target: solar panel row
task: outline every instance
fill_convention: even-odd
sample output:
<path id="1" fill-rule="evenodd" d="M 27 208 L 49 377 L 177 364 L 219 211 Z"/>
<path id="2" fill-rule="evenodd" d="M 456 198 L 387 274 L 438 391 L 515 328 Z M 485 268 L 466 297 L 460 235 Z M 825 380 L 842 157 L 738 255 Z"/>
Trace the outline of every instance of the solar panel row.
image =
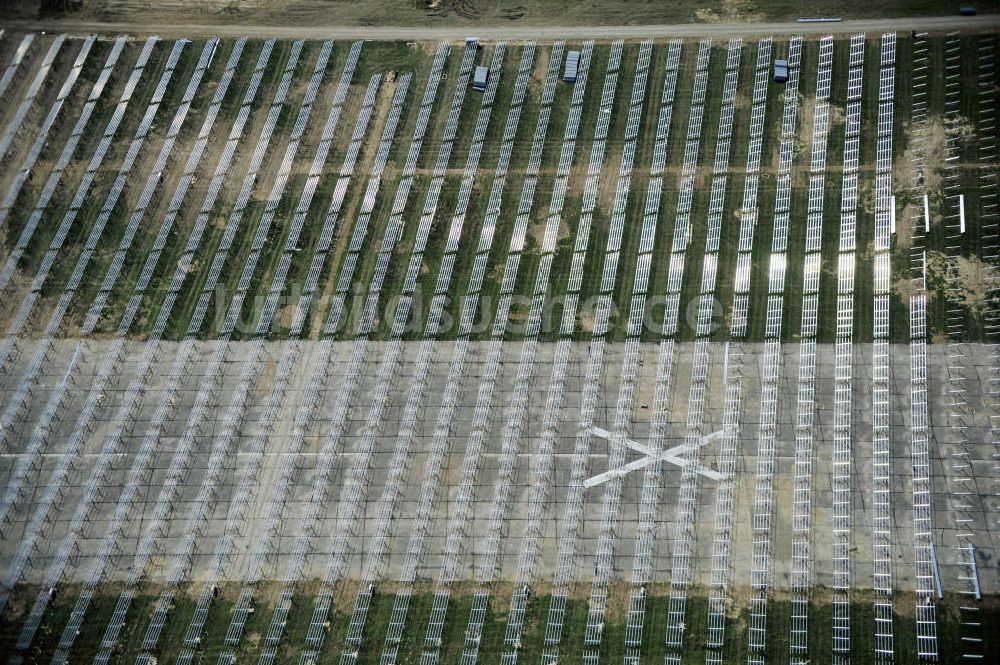
<path id="1" fill-rule="evenodd" d="M 510 613 L 504 639 L 505 648 L 501 661 L 506 665 L 514 665 L 518 658 L 530 585 L 538 574 L 539 539 L 542 534 L 541 522 L 546 502 L 550 495 L 550 479 L 553 472 L 555 441 L 553 425 L 558 420 L 563 394 L 564 384 L 550 380 L 543 419 L 543 433 L 538 452 L 538 464 L 533 468 L 528 513 L 518 556 L 516 584 L 512 593 Z M 546 220 L 546 229 L 542 246 L 543 253 L 534 286 L 529 322 L 539 320 L 552 267 L 558 230 L 561 223 L 567 183 L 575 151 L 594 42 L 587 42 L 583 49 L 560 150 L 560 158 Z M 561 340 L 557 346 L 552 376 L 566 378 L 565 366 L 569 359 L 568 344 Z M 537 323 L 531 323 L 527 334 L 538 336 Z M 534 354 L 536 345 L 526 343 L 524 354 Z M 519 364 L 519 382 L 522 375 Z M 517 396 L 518 403 L 525 398 Z M 514 423 L 514 415 L 508 422 Z"/>
<path id="2" fill-rule="evenodd" d="M 171 592 L 185 575 L 195 548 L 195 540 L 203 535 L 205 522 L 214 509 L 219 484 L 226 471 L 227 450 L 235 424 L 242 414 L 231 409 L 224 415 L 222 432 L 213 440 L 206 470 L 196 497 L 190 505 L 179 549 L 170 558 L 167 591 Z M 264 127 L 252 153 L 236 205 L 230 214 L 212 263 L 213 267 L 225 261 L 237 231 L 244 218 L 251 193 L 258 183 L 265 156 L 278 119 L 277 111 L 283 105 L 299 62 L 303 44 L 295 41 L 283 67 L 274 98 L 268 110 Z M 236 326 L 230 310 L 239 306 L 245 296 L 246 282 L 242 277 L 209 359 L 208 370 L 213 378 L 203 383 L 195 399 L 195 404 L 185 424 L 175 456 L 171 461 L 171 468 L 186 472 L 189 454 L 218 395 L 217 375 L 226 359 L 228 343 Z M 201 329 L 207 308 L 205 287 L 214 291 L 218 278 L 218 270 L 210 270 L 208 279 L 187 329 L 187 338 L 182 349 L 187 352 L 177 357 L 167 389 L 162 393 L 144 442 L 158 440 L 163 424 L 163 415 L 170 412 L 188 361 L 187 355 L 193 347 L 193 336 Z M 260 236 L 267 233 L 273 220 L 265 214 L 252 238 L 250 251 L 242 273 L 253 272 L 259 259 Z M 170 515 L 177 485 L 168 482 L 158 498 L 161 515 Z M 288 176 L 287 169 L 278 168 L 267 204 L 279 195 Z M 299 115 L 311 112 L 312 98 L 304 97 L 299 106 Z M 144 642 L 155 645 L 159 637 L 150 626 Z M 165 621 L 169 606 L 161 602 L 158 608 L 161 619 Z M 297 146 L 298 138 L 293 133 L 288 144 Z M 259 63 L 255 73 L 263 74 L 266 68 Z M 216 187 L 214 181 L 210 186 L 210 194 Z M 236 121 L 242 117 L 242 107 Z M 219 179 L 218 188 L 225 179 Z"/>
<path id="3" fill-rule="evenodd" d="M 542 428 L 542 445 L 551 450 L 558 433 L 558 426 L 567 380 L 567 368 L 572 342 L 571 338 L 576 329 L 583 267 L 588 253 L 590 229 L 593 219 L 607 145 L 609 122 L 600 121 L 611 117 L 618 83 L 624 42 L 616 41 L 612 45 L 602 90 L 585 184 L 577 237 L 573 252 L 565 306 L 559 329 L 559 339 Z M 564 626 L 567 595 L 575 563 L 577 529 L 583 515 L 584 501 L 583 482 L 587 469 L 588 436 L 582 432 L 578 437 L 571 463 L 571 477 L 553 577 L 553 591 L 546 620 L 543 661 L 556 660 Z M 588 413 L 592 420 L 596 399 L 595 393 L 603 362 L 603 339 L 595 334 L 583 386 L 583 403 L 581 407 L 581 423 Z M 600 324 L 595 322 L 595 333 Z M 606 252 L 604 264 L 609 260 Z"/>
<path id="4" fill-rule="evenodd" d="M 617 182 L 605 255 L 604 275 L 600 284 L 601 300 L 610 305 L 616 278 L 635 152 L 649 75 L 649 67 L 653 46 L 652 41 L 643 41 L 640 48 L 625 127 L 625 144 Z M 609 582 L 613 573 L 613 561 L 623 484 L 619 477 L 607 483 L 602 505 L 598 545 L 584 637 L 585 657 L 594 662 L 598 661 L 597 649 L 602 640 Z M 639 338 L 642 328 L 644 297 L 649 271 L 647 266 L 644 282 L 640 282 L 642 261 L 641 254 L 637 260 L 627 327 L 629 331 L 626 342 L 612 433 L 618 440 L 613 441 L 608 465 L 610 470 L 619 470 L 625 465 L 625 447 L 619 439 L 628 436 L 639 356 Z M 645 245 L 651 246 L 655 229 L 655 218 L 644 217 L 642 232 L 646 239 Z M 594 327 L 594 336 L 607 333 L 607 319 L 602 317 Z M 601 312 L 611 311 L 608 305 Z"/>
<path id="5" fill-rule="evenodd" d="M 667 663 L 679 663 L 686 627 L 687 593 L 691 578 L 691 565 L 694 549 L 698 478 L 696 471 L 699 465 L 704 423 L 704 403 L 707 385 L 710 344 L 708 338 L 713 325 L 714 294 L 725 190 L 730 151 L 732 115 L 739 70 L 743 44 L 741 36 L 729 40 L 722 100 L 723 105 L 717 130 L 705 245 L 695 331 L 697 336 L 693 353 L 686 425 L 682 458 L 683 462 L 676 509 L 677 515 L 674 531 L 675 546 L 670 558 L 670 591 L 667 610 L 666 644 L 668 648 Z M 680 279 L 676 279 L 677 291 L 668 291 L 668 309 L 672 319 L 669 329 L 665 321 L 664 334 L 676 335 L 677 327 L 675 308 L 679 302 Z M 671 272 L 670 279 L 683 274 L 684 249 L 672 255 Z M 689 175 L 682 185 L 682 189 L 693 190 L 693 178 Z M 690 217 L 690 199 L 685 199 L 685 217 Z M 705 102 L 703 94 L 691 104 Z M 686 228 L 690 220 L 686 218 L 683 223 Z M 769 46 L 764 50 L 769 57 Z M 708 71 L 697 72 L 696 77 Z"/>
<path id="6" fill-rule="evenodd" d="M 836 661 L 851 653 L 850 592 L 852 587 L 851 566 L 852 531 L 851 504 L 853 494 L 852 477 L 852 389 L 853 349 L 855 240 L 858 170 L 858 150 L 865 41 L 864 34 L 852 35 L 850 43 L 847 101 L 848 118 L 844 141 L 844 176 L 842 188 L 838 262 L 838 290 L 836 316 L 834 407 L 834 441 L 832 471 L 833 494 L 831 524 L 833 535 L 832 561 L 833 583 L 833 650 Z"/>
<path id="7" fill-rule="evenodd" d="M 889 323 L 891 218 L 896 214 L 891 184 L 896 34 L 888 33 L 882 36 L 877 125 L 877 146 L 873 269 L 874 299 L 872 362 L 872 466 L 873 484 L 872 493 L 874 554 L 873 587 L 877 594 L 874 604 L 875 614 L 875 658 L 889 658 L 894 654 L 893 613 L 893 576 L 891 478 L 890 397 Z"/>
<path id="8" fill-rule="evenodd" d="M 505 539 L 507 514 L 513 494 L 516 475 L 516 464 L 527 421 L 529 395 L 537 346 L 540 314 L 533 302 L 517 371 L 517 377 L 507 418 L 501 436 L 501 455 L 494 494 L 491 504 L 484 546 L 476 567 L 479 584 L 469 613 L 461 662 L 467 665 L 477 663 L 490 592 L 490 586 L 498 572 Z M 540 168 L 542 150 L 549 123 L 562 56 L 563 44 L 559 43 L 553 46 L 541 99 L 541 106 L 533 140 L 513 234 L 508 249 L 497 312 L 491 336 L 490 353 L 501 348 L 498 343 L 506 331 L 511 301 Z M 477 395 L 477 410 L 488 419 L 488 410 L 479 408 L 485 402 L 490 404 L 499 376 L 498 368 L 489 363 L 487 370 L 487 391 Z M 574 80 L 586 78 L 578 60 Z M 513 134 L 505 132 L 505 138 L 513 139 Z M 488 363 L 494 362 L 494 355 L 489 355 Z M 515 97 L 514 102 L 520 102 L 524 97 Z M 508 632 L 518 629 L 509 625 Z M 585 56 L 589 67 L 589 51 Z"/>
<path id="9" fill-rule="evenodd" d="M 813 566 L 812 541 L 813 459 L 816 376 L 816 340 L 818 317 L 818 301 L 826 160 L 829 123 L 829 100 L 833 61 L 833 38 L 825 37 L 820 40 L 817 74 L 817 96 L 814 109 L 806 224 L 806 251 L 803 270 L 803 292 L 797 389 L 794 482 L 793 496 L 792 569 L 791 582 L 793 593 L 789 640 L 790 654 L 794 662 L 801 663 L 807 651 L 809 639 L 810 592 Z"/>
<path id="10" fill-rule="evenodd" d="M 40 128 L 38 136 L 31 148 L 14 183 L 4 198 L 1 221 L 6 219 L 7 212 L 12 205 L 21 187 L 31 174 L 31 170 L 45 143 L 47 135 L 58 116 L 66 99 L 74 88 L 96 38 L 92 35 L 83 41 L 73 65 L 48 112 Z M 52 42 L 29 87 L 0 139 L 0 165 L 4 162 L 14 138 L 20 130 L 37 96 L 42 92 L 42 88 L 67 38 L 66 34 L 60 34 Z"/>

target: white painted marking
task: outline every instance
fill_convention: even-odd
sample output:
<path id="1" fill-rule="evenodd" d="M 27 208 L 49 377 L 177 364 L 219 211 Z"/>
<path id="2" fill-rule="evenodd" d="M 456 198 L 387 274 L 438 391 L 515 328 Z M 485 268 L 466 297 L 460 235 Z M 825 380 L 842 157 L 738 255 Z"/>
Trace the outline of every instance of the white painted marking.
<path id="1" fill-rule="evenodd" d="M 631 472 L 643 469 L 657 459 L 664 461 L 682 468 L 689 466 L 689 462 L 679 455 L 691 449 L 691 445 L 685 444 L 679 445 L 661 452 L 656 452 L 649 446 L 627 438 L 622 438 L 621 443 L 626 446 L 644 455 L 644 457 L 629 463 L 619 469 L 613 469 L 584 480 L 583 484 L 585 488 L 590 488 L 615 478 L 624 476 Z M 717 482 L 725 478 L 724 474 L 695 463 L 691 468 L 698 474 Z M 701 447 L 720 437 L 724 434 L 724 430 L 718 430 L 700 438 L 697 446 Z M 595 436 L 611 441 L 613 437 L 611 433 L 601 427 L 591 427 L 590 432 Z"/>

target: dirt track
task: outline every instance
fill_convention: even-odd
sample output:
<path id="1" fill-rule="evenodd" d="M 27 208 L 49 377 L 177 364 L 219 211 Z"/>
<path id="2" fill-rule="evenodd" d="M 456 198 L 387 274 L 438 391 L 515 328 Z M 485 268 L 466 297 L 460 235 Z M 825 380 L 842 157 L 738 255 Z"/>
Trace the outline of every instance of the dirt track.
<path id="1" fill-rule="evenodd" d="M 850 20 L 834 23 L 699 23 L 668 25 L 563 27 L 541 27 L 521 26 L 476 28 L 458 27 L 429 28 L 425 27 L 362 27 L 257 26 L 216 24 L 180 24 L 152 26 L 140 23 L 103 23 L 66 20 L 50 21 L 0 21 L 0 25 L 12 30 L 45 30 L 75 33 L 111 33 L 141 36 L 154 34 L 166 37 L 236 36 L 320 39 L 359 39 L 388 41 L 411 40 L 457 40 L 473 34 L 485 40 L 568 39 L 599 39 L 661 37 L 692 37 L 737 34 L 818 34 L 917 30 L 943 32 L 960 30 L 975 31 L 992 31 L 1000 27 L 1000 14 L 965 17 L 959 16 Z"/>

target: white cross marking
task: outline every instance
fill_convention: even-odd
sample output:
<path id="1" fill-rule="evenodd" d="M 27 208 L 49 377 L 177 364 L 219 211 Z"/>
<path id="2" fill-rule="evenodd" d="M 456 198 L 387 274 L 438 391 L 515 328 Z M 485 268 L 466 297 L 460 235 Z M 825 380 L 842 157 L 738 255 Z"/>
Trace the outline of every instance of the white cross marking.
<path id="1" fill-rule="evenodd" d="M 662 451 L 658 452 L 648 446 L 627 438 L 622 438 L 621 442 L 626 446 L 644 455 L 644 457 L 627 464 L 619 469 L 610 470 L 587 479 L 583 481 L 584 488 L 588 488 L 598 485 L 614 478 L 623 476 L 646 467 L 654 461 L 658 459 L 683 468 L 689 466 L 689 462 L 679 455 L 693 448 L 689 444 L 684 444 Z M 696 463 L 692 468 L 698 474 L 718 482 L 725 478 L 725 475 Z M 700 438 L 697 447 L 701 447 L 723 435 L 723 429 Z M 611 441 L 613 437 L 611 433 L 604 429 L 597 427 L 591 427 L 590 432 L 596 436 Z"/>

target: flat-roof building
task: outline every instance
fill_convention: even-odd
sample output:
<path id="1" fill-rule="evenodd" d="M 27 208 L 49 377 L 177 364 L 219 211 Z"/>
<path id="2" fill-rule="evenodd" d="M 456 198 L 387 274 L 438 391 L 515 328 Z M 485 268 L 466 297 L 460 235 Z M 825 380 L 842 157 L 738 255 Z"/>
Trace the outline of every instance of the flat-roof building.
<path id="1" fill-rule="evenodd" d="M 782 59 L 776 59 L 774 62 L 774 81 L 783 83 L 788 81 L 789 73 L 789 69 L 788 60 Z"/>
<path id="2" fill-rule="evenodd" d="M 578 69 L 580 57 L 580 51 L 569 51 L 567 54 L 566 62 L 564 70 L 563 79 L 566 82 L 575 82 L 577 78 Z"/>
<path id="3" fill-rule="evenodd" d="M 474 73 L 473 82 L 472 86 L 474 90 L 482 92 L 486 89 L 490 72 L 488 67 L 482 66 L 477 66 Z"/>

